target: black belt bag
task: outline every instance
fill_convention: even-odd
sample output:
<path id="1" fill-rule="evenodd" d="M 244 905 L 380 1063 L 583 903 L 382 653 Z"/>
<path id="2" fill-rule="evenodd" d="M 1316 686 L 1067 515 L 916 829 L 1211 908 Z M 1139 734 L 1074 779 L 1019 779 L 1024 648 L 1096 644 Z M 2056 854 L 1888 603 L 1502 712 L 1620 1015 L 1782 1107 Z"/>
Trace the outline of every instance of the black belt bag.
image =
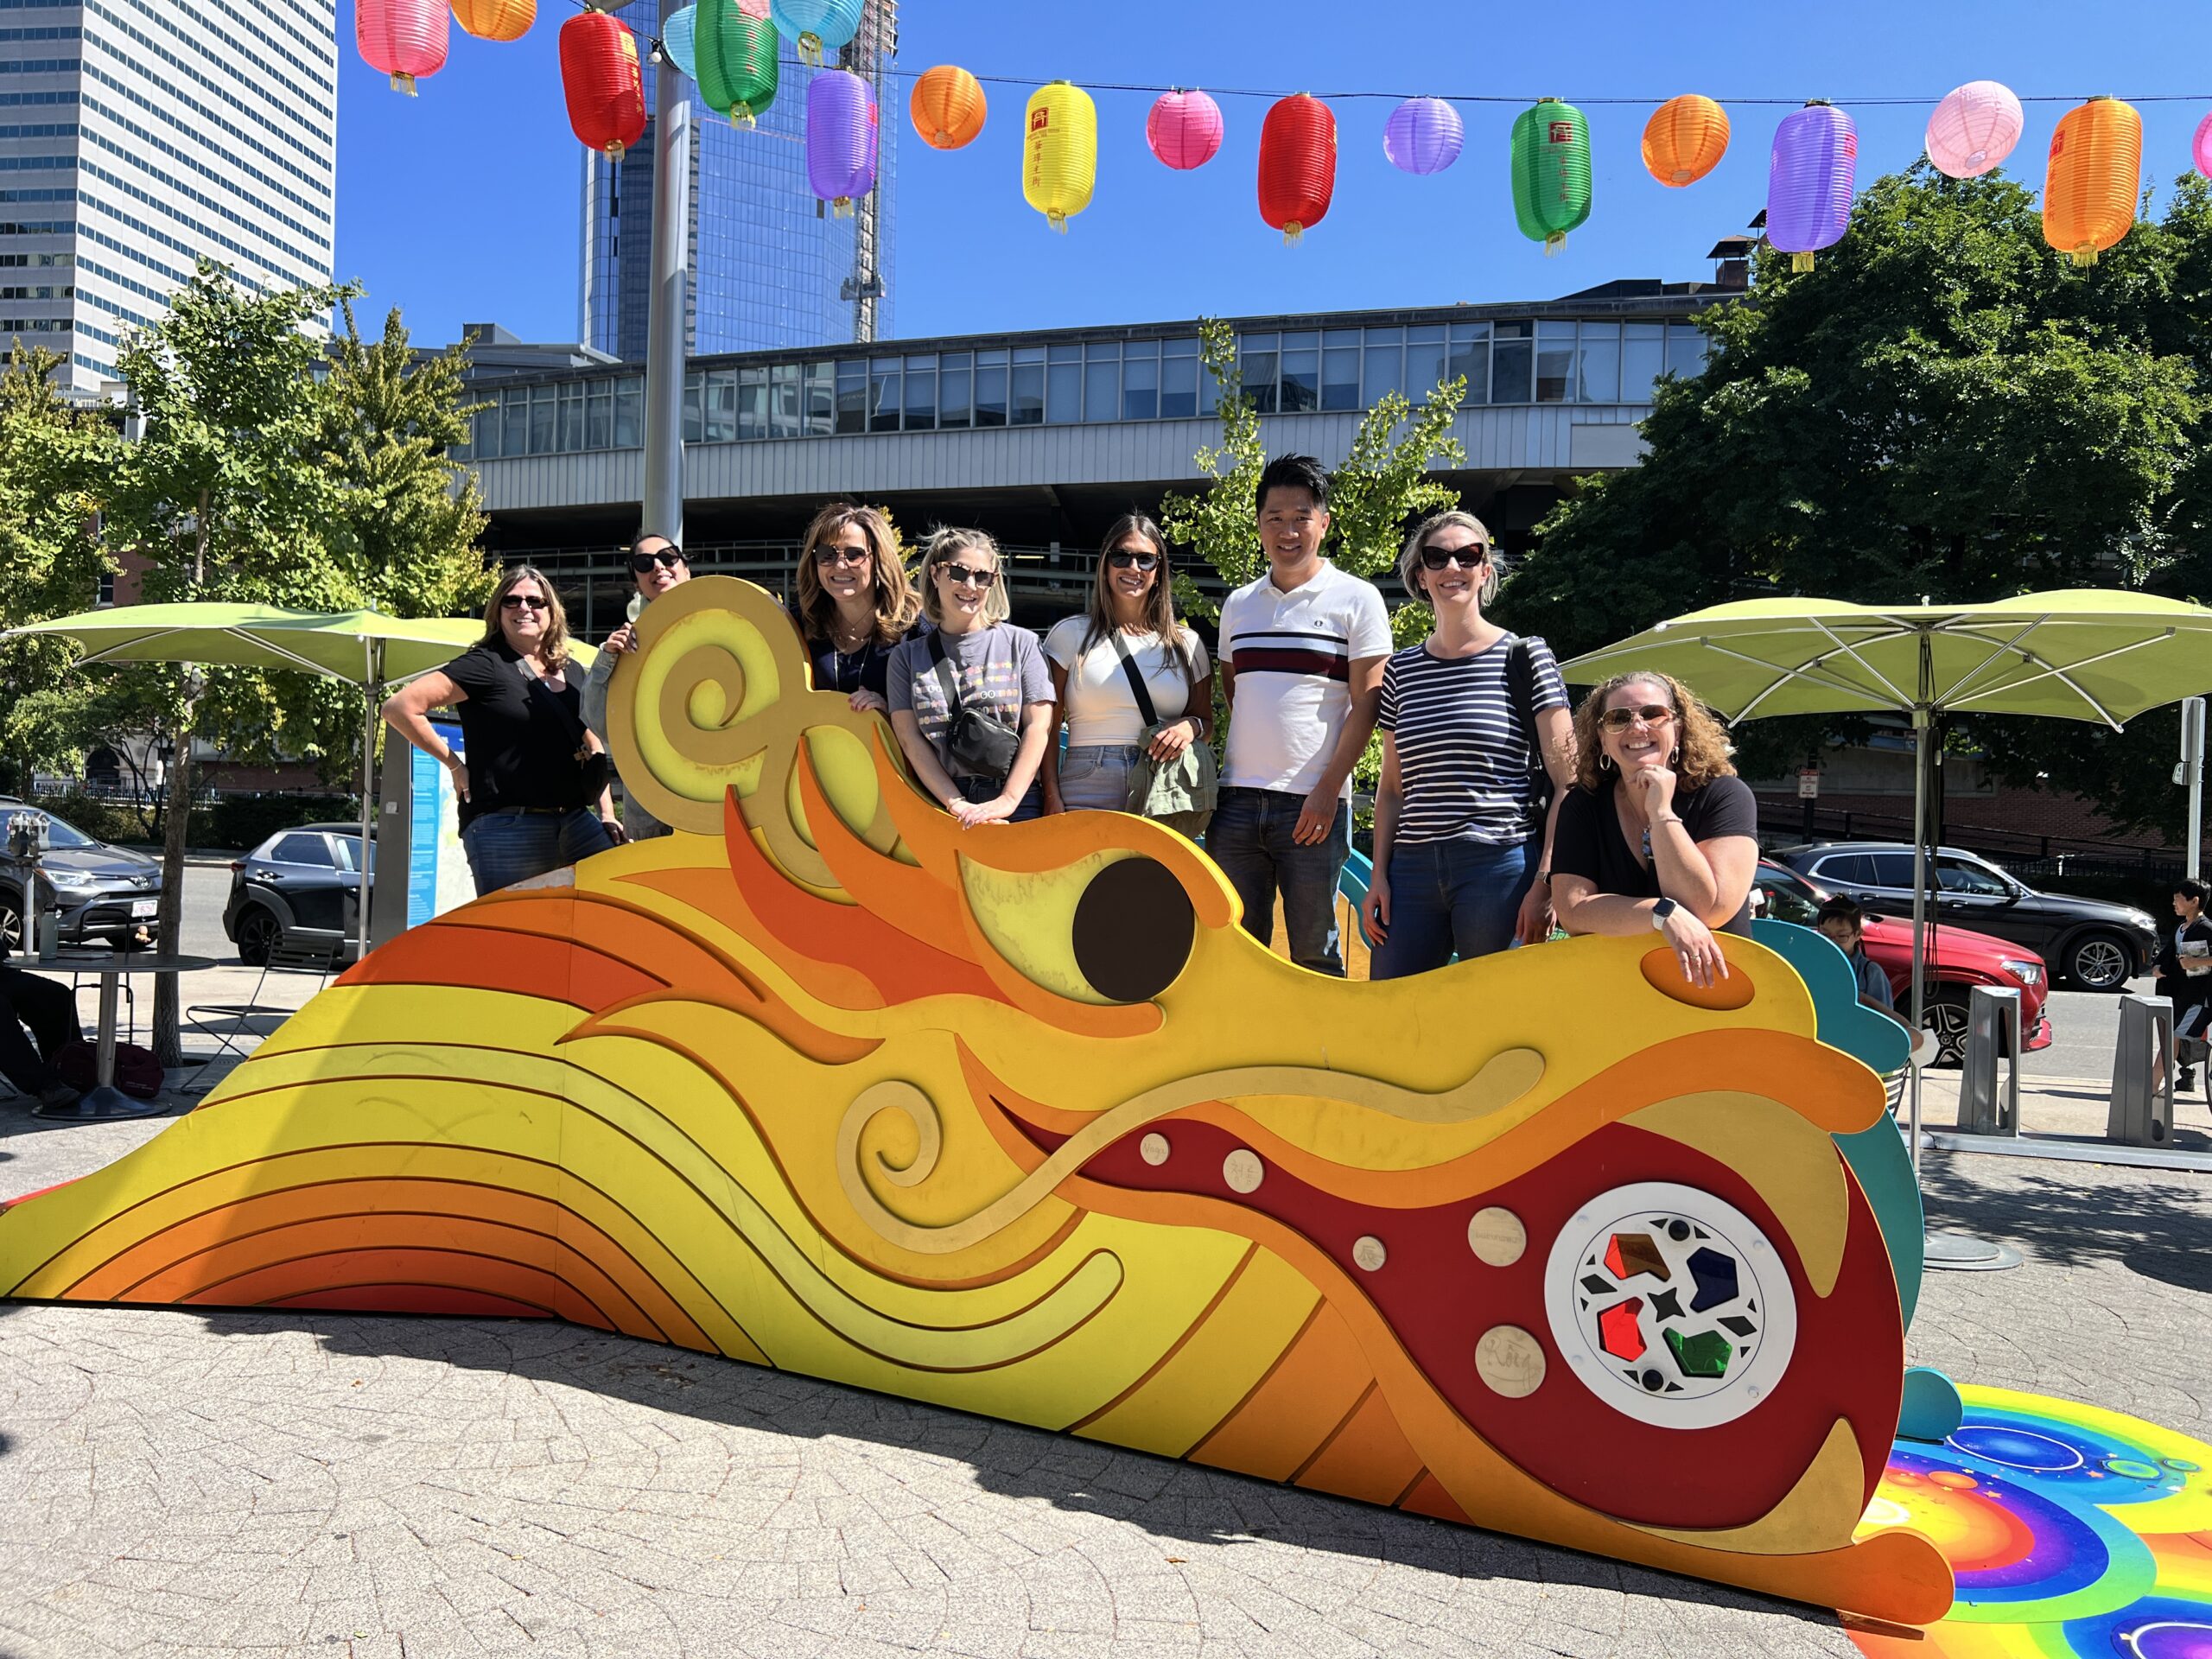
<path id="1" fill-rule="evenodd" d="M 946 653 L 940 633 L 933 629 L 926 637 L 934 671 L 944 690 L 950 715 L 947 746 L 955 777 L 976 778 L 1002 785 L 1010 774 L 1020 750 L 1020 732 L 987 712 L 963 708 L 956 674 Z"/>

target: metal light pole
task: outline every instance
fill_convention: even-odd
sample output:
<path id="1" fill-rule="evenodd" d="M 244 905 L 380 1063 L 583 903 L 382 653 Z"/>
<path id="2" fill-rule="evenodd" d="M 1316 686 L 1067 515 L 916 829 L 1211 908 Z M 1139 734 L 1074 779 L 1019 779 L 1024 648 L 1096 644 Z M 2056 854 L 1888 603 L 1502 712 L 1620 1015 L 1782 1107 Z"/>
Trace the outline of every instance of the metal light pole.
<path id="1" fill-rule="evenodd" d="M 2185 785 L 2189 791 L 2186 831 L 2186 875 L 2192 880 L 2199 878 L 2203 823 L 2203 778 L 2206 738 L 2207 700 L 2200 696 L 2182 702 L 2181 754 L 2176 781 Z"/>
<path id="2" fill-rule="evenodd" d="M 682 417 L 689 289 L 689 229 L 690 109 L 680 72 L 664 49 L 655 73 L 654 166 L 648 335 L 645 383 L 645 434 L 642 528 L 681 544 L 683 512 Z M 659 31 L 681 6 L 681 0 L 661 0 Z"/>

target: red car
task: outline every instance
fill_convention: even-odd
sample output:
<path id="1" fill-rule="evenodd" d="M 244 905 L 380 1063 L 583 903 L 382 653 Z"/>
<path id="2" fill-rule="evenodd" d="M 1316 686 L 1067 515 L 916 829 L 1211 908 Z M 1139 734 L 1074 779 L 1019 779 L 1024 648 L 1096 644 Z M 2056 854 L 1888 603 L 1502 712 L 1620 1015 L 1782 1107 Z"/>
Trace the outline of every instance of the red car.
<path id="1" fill-rule="evenodd" d="M 2050 984 L 2044 963 L 2034 952 L 2010 941 L 1948 925 L 1930 927 L 1929 970 L 1934 982 L 1923 1022 L 1937 1036 L 1939 1065 L 1957 1065 L 1966 1044 L 1970 988 L 1977 984 L 2019 990 L 2024 1046 L 2030 1052 L 2049 1046 L 2053 1037 L 2045 1007 Z M 1826 890 L 1788 868 L 1763 858 L 1755 876 L 1755 899 L 1763 899 L 1760 914 L 1812 927 L 1819 906 L 1830 896 Z M 1898 1008 L 1910 1007 L 1912 939 L 1910 922 L 1868 914 L 1863 930 L 1863 947 L 1887 975 Z"/>

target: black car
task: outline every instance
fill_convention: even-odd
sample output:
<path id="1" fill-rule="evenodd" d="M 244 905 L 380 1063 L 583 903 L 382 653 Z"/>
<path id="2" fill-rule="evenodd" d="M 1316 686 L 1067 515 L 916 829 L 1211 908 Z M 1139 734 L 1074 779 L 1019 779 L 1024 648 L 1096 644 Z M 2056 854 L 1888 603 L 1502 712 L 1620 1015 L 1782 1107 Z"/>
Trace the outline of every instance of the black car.
<path id="1" fill-rule="evenodd" d="M 48 848 L 40 864 L 59 907 L 60 944 L 107 942 L 120 949 L 144 949 L 159 937 L 155 918 L 162 885 L 159 861 L 146 855 L 101 842 L 48 812 Z M 44 810 L 22 800 L 0 797 L 0 957 L 18 952 L 22 947 L 29 871 L 7 854 L 10 832 L 16 814 Z"/>
<path id="2" fill-rule="evenodd" d="M 271 948 L 282 936 L 297 944 L 340 947 L 343 958 L 351 960 L 358 929 L 361 831 L 358 823 L 324 823 L 302 826 L 274 834 L 245 858 L 232 862 L 232 887 L 224 915 L 225 931 L 238 947 L 241 961 L 254 966 L 266 965 Z M 369 882 L 373 892 L 373 842 Z"/>
<path id="3" fill-rule="evenodd" d="M 2025 945 L 2049 963 L 2055 978 L 2083 991 L 2110 992 L 2150 969 L 2157 948 L 2157 925 L 2151 915 L 2133 907 L 2087 898 L 2034 890 L 1974 853 L 1948 847 L 1938 849 L 1930 870 L 1930 918 Z M 1833 893 L 1846 895 L 1880 914 L 1909 918 L 1912 912 L 1914 849 L 1908 843 L 1847 842 L 1808 845 L 1782 849 L 1774 856 Z"/>

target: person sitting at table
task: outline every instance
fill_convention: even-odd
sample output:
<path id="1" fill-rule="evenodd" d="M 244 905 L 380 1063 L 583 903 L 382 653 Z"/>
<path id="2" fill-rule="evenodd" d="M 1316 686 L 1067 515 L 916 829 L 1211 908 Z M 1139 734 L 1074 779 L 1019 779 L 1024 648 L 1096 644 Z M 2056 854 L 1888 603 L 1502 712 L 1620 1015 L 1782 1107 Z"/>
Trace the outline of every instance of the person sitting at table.
<path id="1" fill-rule="evenodd" d="M 52 1109 L 75 1105 L 81 1092 L 62 1079 L 53 1063 L 64 1046 L 83 1040 L 71 991 L 59 982 L 0 963 L 0 1072 L 14 1087 L 35 1099 L 40 1108 Z"/>
<path id="2" fill-rule="evenodd" d="M 1729 973 L 1713 930 L 1751 936 L 1750 893 L 1758 859 L 1757 798 L 1733 771 L 1726 733 L 1693 695 L 1668 675 L 1642 671 L 1616 677 L 1589 693 L 1575 714 L 1577 779 L 1559 805 L 1554 843 L 1553 896 L 1560 925 L 1570 934 L 1636 935 L 1654 929 L 1662 934 L 1690 982 L 1707 987 Z"/>

